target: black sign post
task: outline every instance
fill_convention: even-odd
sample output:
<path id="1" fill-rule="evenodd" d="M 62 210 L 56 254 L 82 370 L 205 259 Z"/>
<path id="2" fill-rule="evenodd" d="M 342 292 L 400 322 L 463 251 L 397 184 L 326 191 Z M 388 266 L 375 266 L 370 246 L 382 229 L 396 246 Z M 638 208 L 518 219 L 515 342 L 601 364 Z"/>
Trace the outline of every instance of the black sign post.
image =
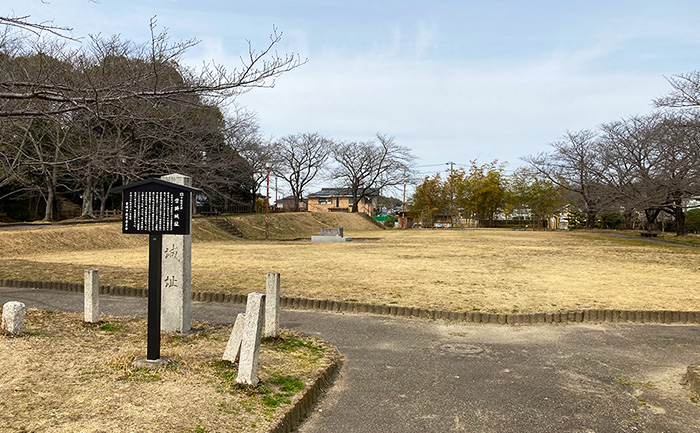
<path id="1" fill-rule="evenodd" d="M 153 233 L 149 235 L 149 262 L 148 285 L 148 313 L 147 336 L 147 360 L 156 360 L 160 358 L 160 353 L 161 291 L 162 249 L 162 235 L 158 233 Z"/>
<path id="2" fill-rule="evenodd" d="M 149 179 L 112 189 L 109 192 L 123 192 L 122 208 L 123 222 L 122 234 L 149 234 L 148 309 L 147 342 L 147 360 L 154 361 L 160 358 L 161 290 L 162 252 L 162 234 L 190 235 L 191 208 L 191 193 L 201 191 L 198 189 L 158 179 Z"/>

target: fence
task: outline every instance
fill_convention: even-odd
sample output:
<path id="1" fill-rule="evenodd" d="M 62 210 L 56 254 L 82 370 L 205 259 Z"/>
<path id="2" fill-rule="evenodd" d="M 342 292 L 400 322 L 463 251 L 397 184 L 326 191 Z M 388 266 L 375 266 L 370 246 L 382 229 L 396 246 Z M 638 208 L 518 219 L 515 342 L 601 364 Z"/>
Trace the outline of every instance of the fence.
<path id="1" fill-rule="evenodd" d="M 196 213 L 202 215 L 211 215 L 232 214 L 236 214 L 253 213 L 251 205 L 247 204 L 232 204 L 230 205 L 204 205 L 196 207 Z"/>

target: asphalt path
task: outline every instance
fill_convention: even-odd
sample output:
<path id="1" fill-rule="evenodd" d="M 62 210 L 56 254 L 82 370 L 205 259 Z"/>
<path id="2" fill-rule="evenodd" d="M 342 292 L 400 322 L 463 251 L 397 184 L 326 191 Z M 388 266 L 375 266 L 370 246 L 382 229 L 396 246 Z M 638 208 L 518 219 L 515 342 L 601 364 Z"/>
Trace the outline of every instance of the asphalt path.
<path id="1" fill-rule="evenodd" d="M 396 432 L 569 432 L 573 433 L 626 432 L 700 432 L 700 410 L 687 386 L 681 385 L 687 365 L 700 362 L 700 334 L 696 325 L 627 325 L 623 324 L 520 326 L 479 325 L 362 315 L 283 310 L 282 327 L 318 336 L 337 346 L 346 360 L 334 384 L 299 429 L 300 433 L 367 432 L 375 433 Z M 0 288 L 0 302 L 19 299 L 30 307 L 82 312 L 82 294 L 43 290 Z M 193 319 L 200 321 L 231 324 L 242 306 L 194 302 Z M 146 316 L 145 299 L 103 296 L 100 307 L 105 314 Z"/>

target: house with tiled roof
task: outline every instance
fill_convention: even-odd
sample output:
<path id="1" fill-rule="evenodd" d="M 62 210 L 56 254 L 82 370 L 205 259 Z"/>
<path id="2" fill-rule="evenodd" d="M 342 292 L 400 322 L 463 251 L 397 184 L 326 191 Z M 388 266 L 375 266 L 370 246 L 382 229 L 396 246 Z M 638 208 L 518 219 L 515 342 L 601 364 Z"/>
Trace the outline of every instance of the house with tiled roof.
<path id="1" fill-rule="evenodd" d="M 322 188 L 321 190 L 308 195 L 308 211 L 313 212 L 351 212 L 353 204 L 352 191 L 348 188 Z M 358 205 L 358 212 L 363 212 L 372 215 L 377 206 L 377 202 L 379 195 L 379 191 L 372 188 L 367 196 L 361 199 Z"/>

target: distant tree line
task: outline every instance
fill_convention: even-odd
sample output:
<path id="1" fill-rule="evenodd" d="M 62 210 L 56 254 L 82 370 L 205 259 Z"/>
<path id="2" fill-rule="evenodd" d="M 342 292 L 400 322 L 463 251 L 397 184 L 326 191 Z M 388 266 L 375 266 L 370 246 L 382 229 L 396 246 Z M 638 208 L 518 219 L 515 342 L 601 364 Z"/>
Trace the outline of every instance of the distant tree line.
<path id="1" fill-rule="evenodd" d="M 510 219 L 516 216 L 531 218 L 540 222 L 561 209 L 561 199 L 560 188 L 553 183 L 536 175 L 527 169 L 520 169 L 508 177 L 504 172 L 504 165 L 495 161 L 481 165 L 472 160 L 468 169 L 450 170 L 445 178 L 439 173 L 431 177 L 425 177 L 417 186 L 409 202 L 411 214 L 417 220 L 425 224 L 432 225 L 438 217 L 458 218 L 479 220 L 480 226 L 485 227 L 493 226 L 496 218 Z M 527 209 L 527 215 L 523 215 L 515 211 Z"/>
<path id="2" fill-rule="evenodd" d="M 633 116 L 605 123 L 594 130 L 568 131 L 563 138 L 550 144 L 550 151 L 524 157 L 527 167 L 519 169 L 511 176 L 504 176 L 503 168 L 495 162 L 479 166 L 473 161 L 469 170 L 452 170 L 444 180 L 439 174 L 424 179 L 417 187 L 411 203 L 414 216 L 430 222 L 437 215 L 459 215 L 480 220 L 481 225 L 491 224 L 496 215 L 507 218 L 514 210 L 523 209 L 539 220 L 560 212 L 568 205 L 571 227 L 633 228 L 643 226 L 650 230 L 659 230 L 662 221 L 670 220 L 669 224 L 680 237 L 688 232 L 686 218 L 690 218 L 690 231 L 700 231 L 700 211 L 694 210 L 700 201 L 700 71 L 669 78 L 672 90 L 669 94 L 654 101 L 657 110 L 649 114 Z"/>
<path id="3" fill-rule="evenodd" d="M 597 129 L 567 132 L 564 138 L 550 145 L 550 151 L 523 158 L 540 177 L 568 192 L 576 208 L 584 213 L 583 223 L 589 228 L 594 227 L 602 214 L 619 214 L 624 221 L 624 226 L 629 229 L 635 226 L 638 215 L 643 215 L 643 224 L 650 230 L 659 230 L 660 216 L 664 214 L 670 217 L 679 236 L 687 234 L 686 211 L 698 205 L 696 201 L 700 196 L 700 114 L 697 109 L 700 105 L 700 73 L 694 72 L 669 79 L 673 90 L 667 96 L 654 100 L 658 110 L 650 114 L 633 116 L 600 125 Z"/>

